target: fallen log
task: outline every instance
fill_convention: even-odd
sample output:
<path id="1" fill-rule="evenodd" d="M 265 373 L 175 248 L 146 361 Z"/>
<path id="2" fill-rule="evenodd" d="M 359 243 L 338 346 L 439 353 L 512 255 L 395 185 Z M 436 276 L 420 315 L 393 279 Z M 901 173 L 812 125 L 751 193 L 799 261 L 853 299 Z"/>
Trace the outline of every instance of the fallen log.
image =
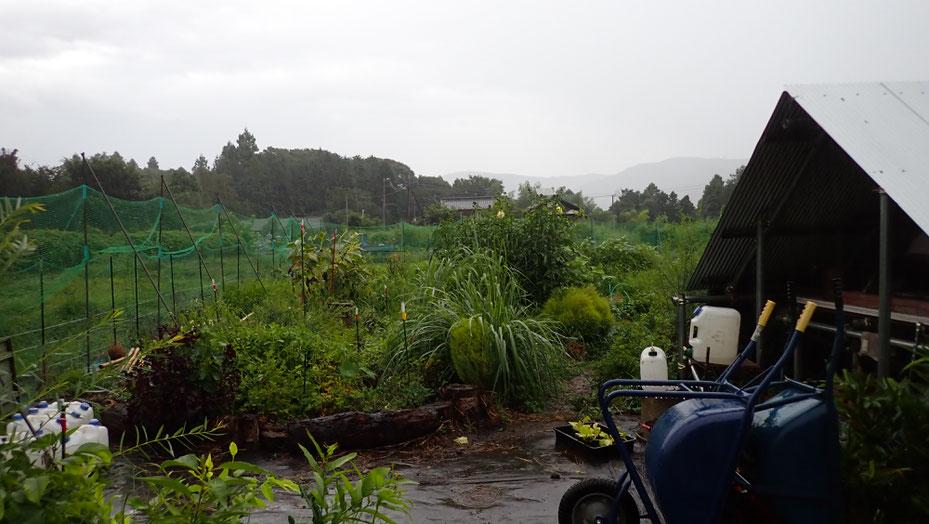
<path id="1" fill-rule="evenodd" d="M 338 443 L 341 449 L 356 449 L 376 447 L 404 442 L 427 435 L 436 431 L 444 421 L 453 418 L 454 405 L 450 402 L 436 402 L 419 408 L 378 412 L 374 413 L 350 412 L 292 422 L 287 425 L 287 435 L 293 448 L 297 450 L 297 443 L 312 450 L 307 431 L 320 445 Z"/>

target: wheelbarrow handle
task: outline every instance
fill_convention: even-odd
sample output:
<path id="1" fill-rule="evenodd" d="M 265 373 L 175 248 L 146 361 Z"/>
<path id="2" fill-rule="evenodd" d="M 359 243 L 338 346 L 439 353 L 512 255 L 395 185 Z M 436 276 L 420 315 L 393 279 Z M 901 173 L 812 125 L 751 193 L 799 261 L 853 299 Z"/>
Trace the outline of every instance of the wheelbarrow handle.
<path id="1" fill-rule="evenodd" d="M 803 333 L 806 329 L 817 306 L 815 302 L 808 300 L 797 322 L 795 329 L 797 331 Z"/>

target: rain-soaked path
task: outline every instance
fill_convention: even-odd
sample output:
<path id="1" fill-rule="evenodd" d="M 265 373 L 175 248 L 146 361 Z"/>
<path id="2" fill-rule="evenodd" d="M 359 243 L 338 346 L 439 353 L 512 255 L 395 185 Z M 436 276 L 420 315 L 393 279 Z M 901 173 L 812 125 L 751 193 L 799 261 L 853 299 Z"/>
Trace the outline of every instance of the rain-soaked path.
<path id="1" fill-rule="evenodd" d="M 356 461 L 361 469 L 393 464 L 403 476 L 418 483 L 407 487 L 406 499 L 413 502 L 412 522 L 556 522 L 559 499 L 571 485 L 581 479 L 597 477 L 616 477 L 625 468 L 620 460 L 595 464 L 555 449 L 554 427 L 566 424 L 562 421 L 522 421 L 494 431 L 465 434 L 469 439 L 468 445 L 457 445 L 452 440 L 460 434 L 441 434 L 411 445 L 362 452 Z M 286 523 L 289 514 L 299 521 L 310 521 L 311 515 L 300 495 L 279 494 L 272 506 L 253 514 L 251 522 Z M 286 455 L 251 454 L 242 458 L 284 476 L 306 484 L 310 475 L 304 459 Z M 634 433 L 635 419 L 623 418 L 617 421 L 626 432 Z M 641 445 L 637 443 L 634 458 L 641 472 Z"/>

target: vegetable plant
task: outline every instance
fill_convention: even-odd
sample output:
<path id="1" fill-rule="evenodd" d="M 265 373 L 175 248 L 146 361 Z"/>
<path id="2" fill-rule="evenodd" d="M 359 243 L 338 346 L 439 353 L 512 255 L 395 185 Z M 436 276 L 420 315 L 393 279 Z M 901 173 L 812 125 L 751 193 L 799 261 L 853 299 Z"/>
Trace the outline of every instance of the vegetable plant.
<path id="1" fill-rule="evenodd" d="M 299 445 L 313 472 L 312 484 L 300 486 L 300 492 L 313 514 L 312 524 L 351 522 L 394 522 L 388 512 L 406 514 L 409 518 L 412 504 L 403 498 L 404 486 L 416 483 L 404 479 L 390 467 L 380 467 L 363 474 L 352 462 L 357 453 L 336 456 L 337 444 L 321 447 L 308 432 L 315 454 Z M 347 475 L 353 471 L 357 479 L 353 484 Z M 294 518 L 288 517 L 289 522 L 294 523 Z"/>
<path id="2" fill-rule="evenodd" d="M 162 462 L 159 466 L 160 475 L 139 477 L 155 491 L 155 497 L 145 500 L 135 496 L 128 499 L 131 506 L 146 516 L 149 523 L 237 523 L 254 509 L 263 507 L 274 500 L 274 489 L 278 488 L 287 491 L 297 491 L 297 485 L 289 480 L 276 478 L 267 471 L 248 462 L 236 461 L 237 447 L 234 442 L 228 446 L 232 460 L 215 466 L 211 455 L 201 456 L 190 454 Z M 262 481 L 256 475 L 263 476 Z"/>

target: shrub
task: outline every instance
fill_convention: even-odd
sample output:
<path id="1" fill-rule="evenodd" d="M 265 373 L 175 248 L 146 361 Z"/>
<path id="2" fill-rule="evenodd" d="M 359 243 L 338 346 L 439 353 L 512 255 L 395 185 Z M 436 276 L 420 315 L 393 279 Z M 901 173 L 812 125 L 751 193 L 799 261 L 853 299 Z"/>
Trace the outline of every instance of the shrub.
<path id="1" fill-rule="evenodd" d="M 464 382 L 474 384 L 486 389 L 493 389 L 495 374 L 499 364 L 493 351 L 492 334 L 481 317 L 463 318 L 451 326 L 449 333 L 450 354 L 455 369 L 458 375 Z"/>
<path id="2" fill-rule="evenodd" d="M 334 297 L 354 299 L 363 291 L 366 278 L 369 274 L 357 233 L 349 233 L 337 239 L 335 253 L 331 249 L 331 237 L 322 232 L 314 236 L 306 235 L 289 244 L 291 265 L 289 272 L 292 279 L 297 285 L 301 294 L 304 279 L 307 290 L 312 293 L 329 294 L 331 288 Z"/>
<path id="3" fill-rule="evenodd" d="M 434 248 L 440 256 L 454 256 L 464 248 L 474 251 L 483 250 L 501 255 L 509 267 L 515 270 L 519 282 L 533 300 L 540 303 L 547 299 L 553 290 L 576 280 L 571 263 L 577 257 L 572 222 L 560 211 L 560 204 L 555 200 L 538 196 L 522 216 L 517 216 L 506 199 L 498 200 L 494 207 L 486 212 L 480 212 L 465 220 L 441 225 L 434 233 Z"/>
<path id="4" fill-rule="evenodd" d="M 925 409 L 929 402 L 929 357 L 924 357 L 909 366 L 901 380 L 887 379 L 879 380 L 861 371 L 845 372 L 836 387 L 836 404 L 839 414 L 844 494 L 850 522 L 925 522 L 929 516 L 929 414 Z"/>
<path id="5" fill-rule="evenodd" d="M 564 328 L 564 334 L 569 337 L 580 339 L 593 348 L 597 349 L 608 341 L 610 331 L 615 323 L 609 302 L 606 298 L 599 295 L 593 285 L 580 288 L 569 288 L 557 291 L 553 295 L 545 304 L 543 308 L 544 314 L 559 322 Z"/>
<path id="6" fill-rule="evenodd" d="M 582 243 L 581 249 L 588 257 L 591 264 L 602 266 L 609 271 L 619 275 L 627 273 L 637 272 L 652 267 L 655 262 L 656 254 L 654 248 L 646 244 L 635 244 L 623 237 L 606 239 L 598 244 L 588 241 Z"/>
<path id="7" fill-rule="evenodd" d="M 130 372 L 128 388 L 131 395 L 127 407 L 130 422 L 152 428 L 163 426 L 169 430 L 181 427 L 190 420 L 201 420 L 207 417 L 222 415 L 231 411 L 239 381 L 239 375 L 235 365 L 236 352 L 231 345 L 209 338 L 203 339 L 196 328 L 184 333 L 172 333 L 173 337 L 166 343 L 160 342 L 146 354 L 145 365 Z"/>

